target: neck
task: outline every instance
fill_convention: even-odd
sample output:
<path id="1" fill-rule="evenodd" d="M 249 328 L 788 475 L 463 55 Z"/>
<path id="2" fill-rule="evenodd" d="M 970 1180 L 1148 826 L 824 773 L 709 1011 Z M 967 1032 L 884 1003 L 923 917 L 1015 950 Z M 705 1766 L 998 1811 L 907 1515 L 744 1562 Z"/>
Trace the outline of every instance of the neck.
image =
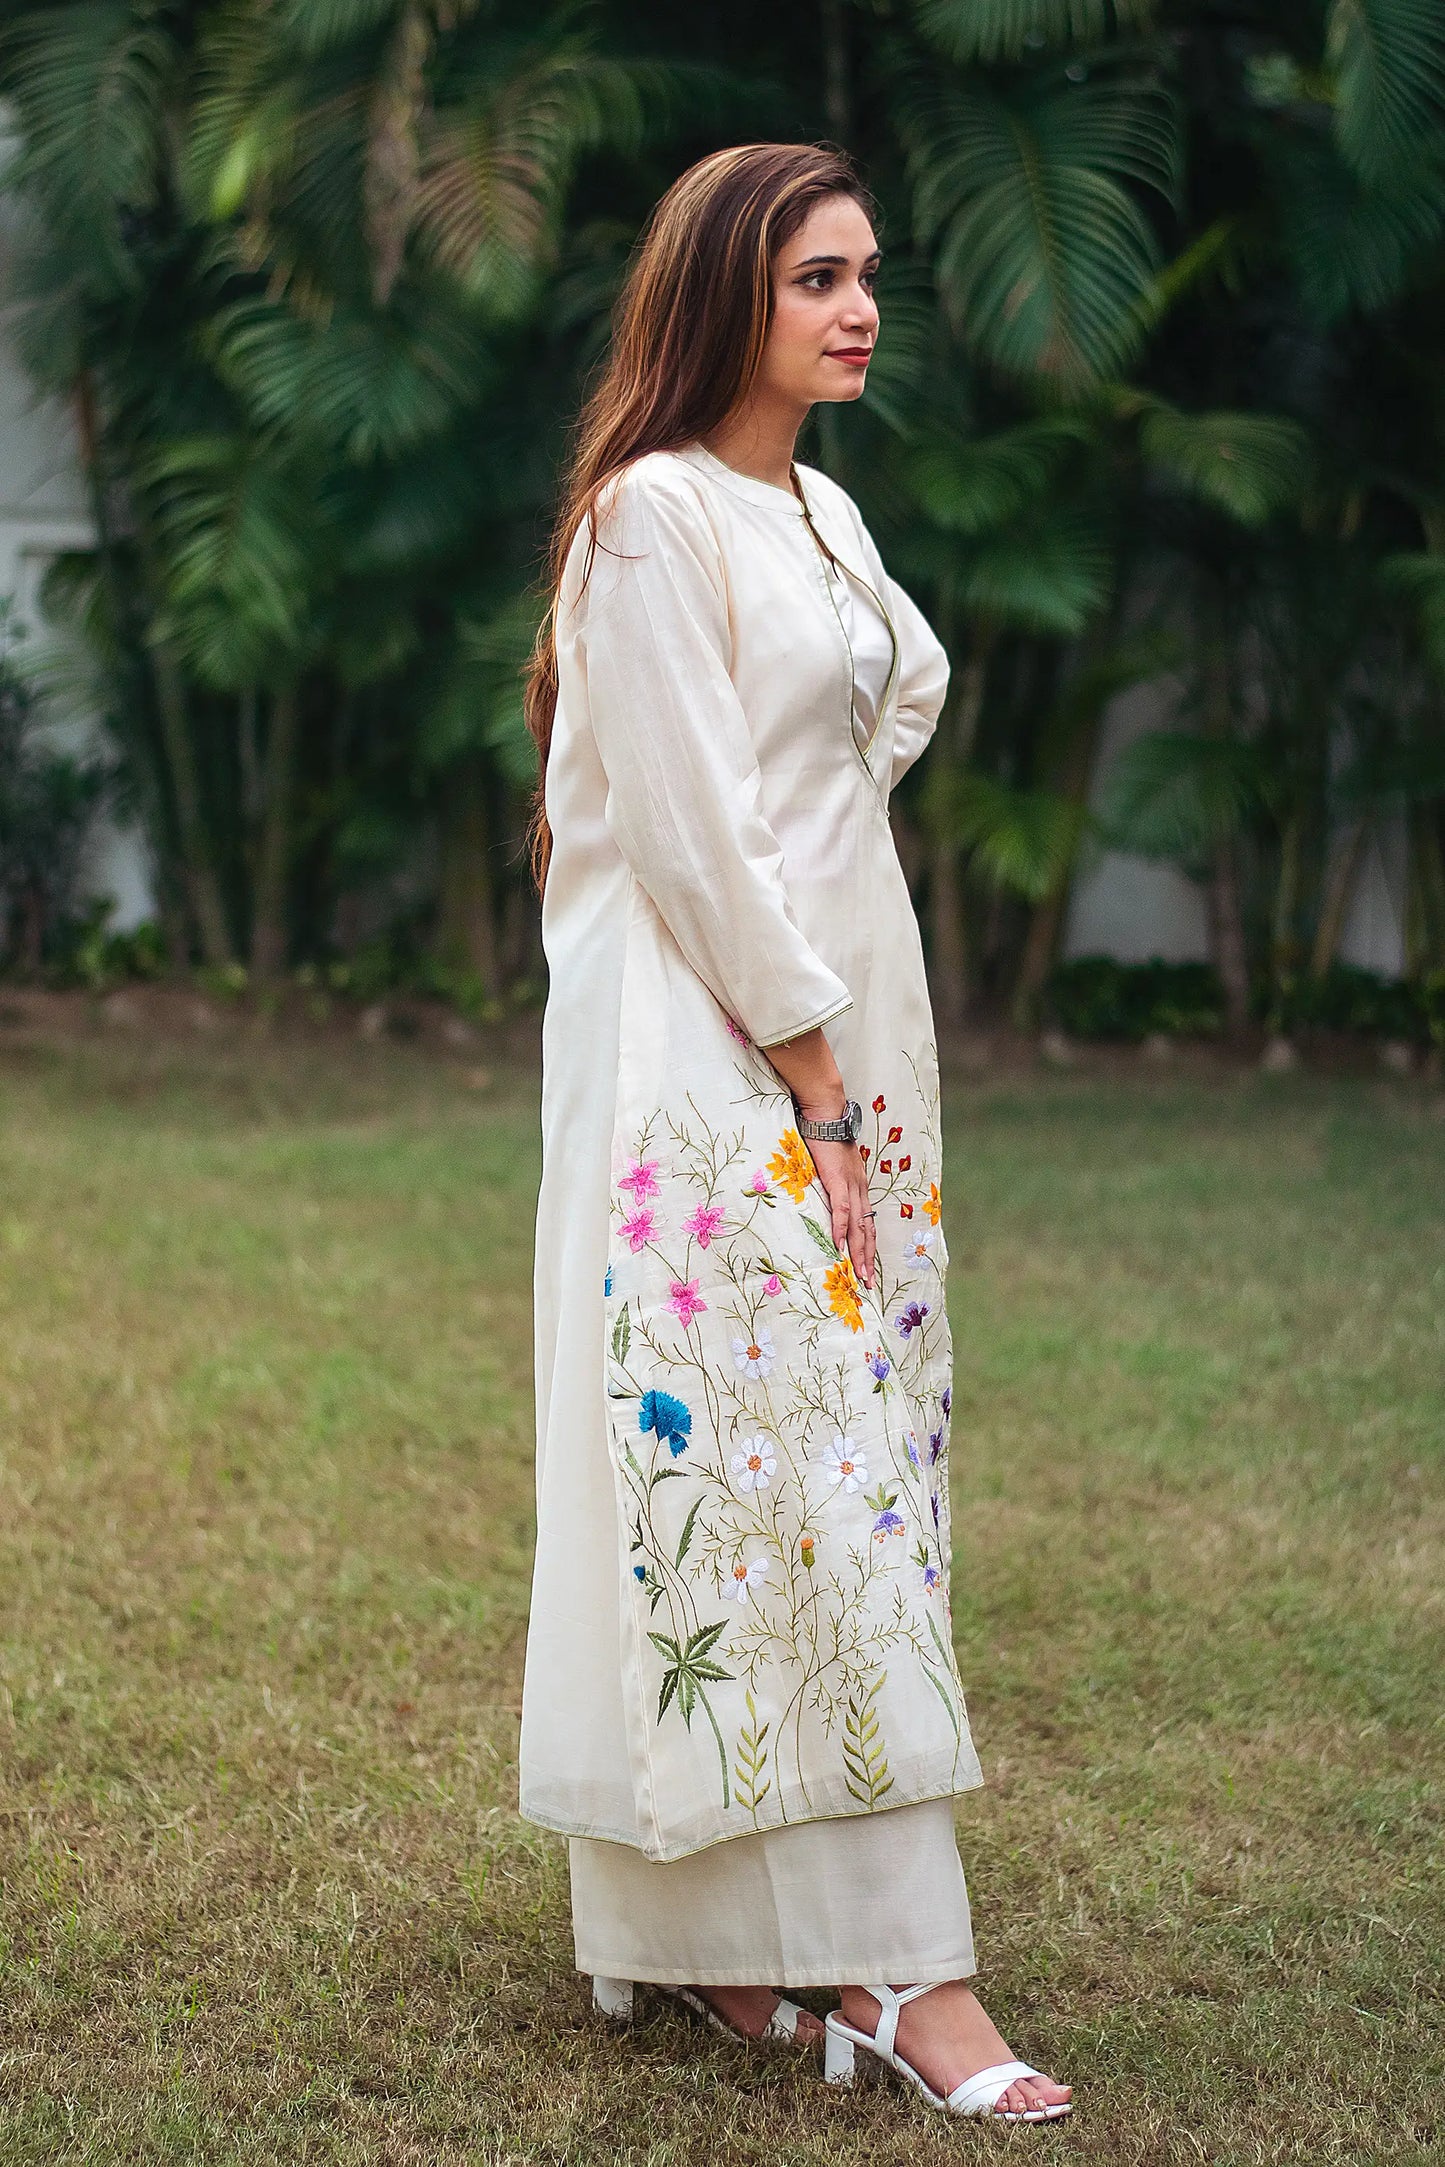
<path id="1" fill-rule="evenodd" d="M 797 437 L 809 408 L 755 394 L 701 441 L 712 454 L 740 473 L 784 489 L 791 488 L 790 476 Z"/>

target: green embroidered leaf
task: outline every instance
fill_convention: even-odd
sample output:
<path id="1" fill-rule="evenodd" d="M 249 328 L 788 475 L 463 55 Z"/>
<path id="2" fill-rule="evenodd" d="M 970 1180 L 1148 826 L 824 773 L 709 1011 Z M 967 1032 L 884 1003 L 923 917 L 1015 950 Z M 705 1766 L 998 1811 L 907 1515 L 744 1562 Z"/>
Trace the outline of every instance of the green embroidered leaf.
<path id="1" fill-rule="evenodd" d="M 953 1702 L 953 1697 L 942 1681 L 926 1661 L 921 1661 L 921 1667 L 924 1675 L 942 1700 L 957 1742 L 961 1739 L 959 1716 Z"/>
<path id="2" fill-rule="evenodd" d="M 951 1654 L 931 1610 L 926 1610 L 925 1614 L 930 1632 L 941 1660 L 946 1674 L 950 1673 L 953 1667 Z"/>
<path id="3" fill-rule="evenodd" d="M 700 1494 L 689 1512 L 683 1527 L 675 1557 L 675 1565 L 680 1569 L 689 1548 L 695 1523 L 704 1499 Z"/>
<path id="4" fill-rule="evenodd" d="M 773 1787 L 767 1775 L 768 1751 L 766 1743 L 771 1725 L 758 1725 L 756 1708 L 752 1693 L 749 1689 L 744 1695 L 748 1721 L 740 1729 L 734 1771 L 735 1790 L 739 1803 L 752 1813 L 756 1822 L 759 1805 Z"/>
<path id="5" fill-rule="evenodd" d="M 630 1310 L 628 1306 L 623 1306 L 613 1331 L 611 1345 L 614 1358 L 620 1363 L 625 1363 L 630 1345 Z"/>
<path id="6" fill-rule="evenodd" d="M 661 1654 L 674 1664 L 680 1664 L 682 1660 L 680 1648 L 675 1640 L 654 1632 L 648 1632 L 648 1638 Z"/>
<path id="7" fill-rule="evenodd" d="M 684 1479 L 687 1471 L 681 1468 L 664 1467 L 653 1472 L 648 1482 L 649 1493 L 663 1479 Z"/>
<path id="8" fill-rule="evenodd" d="M 690 1729 L 691 1719 L 696 1698 L 697 1688 L 694 1674 L 689 1670 L 684 1669 L 680 1674 L 678 1693 L 679 1703 L 686 1726 Z"/>
<path id="9" fill-rule="evenodd" d="M 880 1670 L 865 1692 L 850 1693 L 845 1718 L 843 1748 L 846 1787 L 852 1795 L 872 1810 L 894 1786 L 881 1739 L 875 1704 L 886 1674 Z"/>
<path id="10" fill-rule="evenodd" d="M 807 1214 L 802 1214 L 802 1224 L 816 1244 L 832 1261 L 841 1253 L 832 1238 L 817 1221 Z"/>
<path id="11" fill-rule="evenodd" d="M 736 1674 L 729 1673 L 716 1664 L 706 1660 L 689 1663 L 689 1673 L 694 1679 L 710 1681 L 730 1681 Z"/>
<path id="12" fill-rule="evenodd" d="M 666 1672 L 663 1679 L 659 1698 L 658 1719 L 660 1723 L 677 1689 L 680 1673 L 674 1668 Z"/>
<path id="13" fill-rule="evenodd" d="M 690 1661 L 707 1652 L 725 1630 L 727 1620 L 725 1620 L 708 1627 L 703 1628 L 691 1636 L 687 1644 L 686 1657 Z"/>

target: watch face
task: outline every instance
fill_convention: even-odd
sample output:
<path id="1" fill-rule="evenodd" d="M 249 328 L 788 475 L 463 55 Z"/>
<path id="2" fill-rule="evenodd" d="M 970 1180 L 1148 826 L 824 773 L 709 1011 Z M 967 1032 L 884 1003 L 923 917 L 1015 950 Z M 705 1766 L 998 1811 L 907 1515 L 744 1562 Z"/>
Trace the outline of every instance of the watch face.
<path id="1" fill-rule="evenodd" d="M 852 1141 L 856 1142 L 861 1132 L 863 1121 L 862 1108 L 858 1101 L 850 1099 L 845 1106 L 843 1119 L 849 1124 Z"/>

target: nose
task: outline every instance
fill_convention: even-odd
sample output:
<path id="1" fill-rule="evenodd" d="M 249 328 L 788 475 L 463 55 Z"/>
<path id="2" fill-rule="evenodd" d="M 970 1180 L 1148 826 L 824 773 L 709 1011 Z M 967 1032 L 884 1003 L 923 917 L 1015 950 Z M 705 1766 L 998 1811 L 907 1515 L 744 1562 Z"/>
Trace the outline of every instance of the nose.
<path id="1" fill-rule="evenodd" d="M 854 280 L 847 294 L 844 308 L 840 316 L 840 327 L 866 333 L 870 340 L 876 335 L 879 317 L 876 301 L 859 280 Z"/>

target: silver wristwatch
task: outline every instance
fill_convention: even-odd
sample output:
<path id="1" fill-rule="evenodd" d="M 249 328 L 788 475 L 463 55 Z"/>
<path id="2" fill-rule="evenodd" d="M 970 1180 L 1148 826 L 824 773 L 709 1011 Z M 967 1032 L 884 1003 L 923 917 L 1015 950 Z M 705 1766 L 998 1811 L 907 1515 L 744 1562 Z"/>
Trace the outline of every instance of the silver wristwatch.
<path id="1" fill-rule="evenodd" d="M 861 1105 L 854 1099 L 846 1098 L 842 1118 L 816 1122 L 803 1116 L 794 1097 L 794 1103 L 799 1134 L 806 1140 L 824 1140 L 856 1143 L 862 1129 L 863 1117 Z"/>

